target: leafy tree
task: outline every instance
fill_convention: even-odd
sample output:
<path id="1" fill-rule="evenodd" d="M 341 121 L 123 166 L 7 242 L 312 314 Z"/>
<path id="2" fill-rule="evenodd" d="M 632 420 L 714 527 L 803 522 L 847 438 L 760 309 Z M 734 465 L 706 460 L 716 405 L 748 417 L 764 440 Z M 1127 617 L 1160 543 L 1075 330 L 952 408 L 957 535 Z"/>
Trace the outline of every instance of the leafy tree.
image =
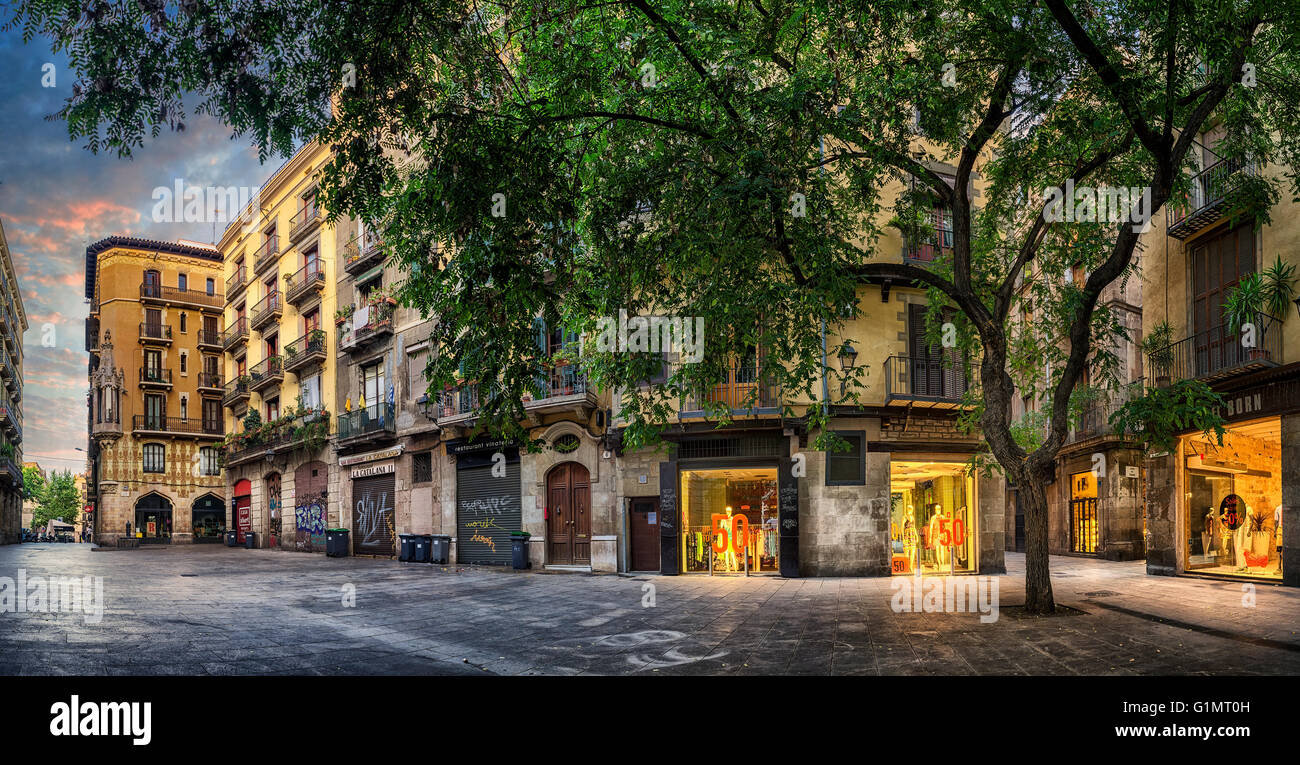
<path id="1" fill-rule="evenodd" d="M 1114 390 L 1115 342 L 1124 331 L 1097 300 L 1107 284 L 1133 275 L 1139 232 L 1128 222 L 1071 223 L 1052 220 L 1043 201 L 1065 184 L 1150 189 L 1150 215 L 1184 192 L 1196 134 L 1217 118 L 1228 128 L 1219 155 L 1294 165 L 1300 143 L 1295 99 L 1300 6 L 1285 0 L 744 0 L 423 2 L 239 0 L 169 3 L 158 0 L 18 0 L 14 21 L 29 35 L 47 33 L 68 55 L 80 78 L 60 116 L 90 149 L 130 154 L 164 127 L 183 128 L 187 93 L 269 154 L 316 136 L 336 149 L 320 183 L 329 215 L 354 214 L 380 227 L 388 254 L 408 271 L 401 299 L 439 318 L 431 391 L 467 378 L 480 386 L 484 423 L 515 436 L 539 365 L 534 316 L 581 333 L 619 310 L 705 318 L 703 362 L 680 367 L 665 384 L 638 386 L 659 371 L 644 354 L 590 355 L 587 363 L 598 384 L 622 391 L 629 446 L 653 442 L 681 392 L 711 388 L 732 358 L 763 348 L 767 382 L 809 396 L 840 371 L 822 361 L 821 335 L 860 315 L 856 289 L 866 280 L 922 285 L 932 293 L 933 333 L 944 308 L 956 309 L 957 344 L 978 361 L 965 424 L 980 430 L 999 467 L 1019 489 L 1026 516 L 1027 607 L 1035 612 L 1054 608 L 1048 565 L 1046 487 L 1080 401 Z M 877 242 L 893 227 L 915 237 L 934 234 L 925 212 L 937 206 L 951 211 L 953 250 L 931 267 L 885 262 Z M 1012 392 L 1044 401 L 1042 423 L 1012 423 L 1009 415 Z M 1279 192 L 1263 179 L 1241 189 L 1266 209 Z M 811 429 L 826 423 L 822 408 L 803 412 Z M 933 169 L 937 160 L 955 168 L 951 184 Z M 852 401 L 863 371 L 859 366 L 845 387 Z M 1088 275 L 1079 284 L 1063 278 L 1076 265 Z M 1087 367 L 1093 391 L 1078 385 Z"/>
<path id="2" fill-rule="evenodd" d="M 45 477 L 37 466 L 26 465 L 22 469 L 24 488 L 27 496 L 39 504 L 46 489 L 46 482 Z M 37 524 L 34 512 L 32 529 L 43 524 Z"/>
<path id="3" fill-rule="evenodd" d="M 39 526 L 46 525 L 52 520 L 58 520 L 67 523 L 74 523 L 81 508 L 81 497 L 71 471 L 55 472 L 51 473 L 50 479 L 37 499 L 38 504 L 34 511 L 34 524 Z"/>

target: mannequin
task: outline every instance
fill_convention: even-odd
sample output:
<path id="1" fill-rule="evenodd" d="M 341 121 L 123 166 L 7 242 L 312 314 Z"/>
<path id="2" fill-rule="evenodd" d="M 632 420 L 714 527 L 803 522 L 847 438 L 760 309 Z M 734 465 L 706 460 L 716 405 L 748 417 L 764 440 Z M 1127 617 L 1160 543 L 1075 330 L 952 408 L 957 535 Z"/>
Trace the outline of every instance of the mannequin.
<path id="1" fill-rule="evenodd" d="M 928 527 L 928 540 L 934 551 L 934 559 L 937 567 L 942 568 L 949 566 L 950 549 L 942 544 L 940 526 L 940 522 L 949 520 L 942 507 L 936 504 L 936 513 L 931 517 Z"/>
<path id="2" fill-rule="evenodd" d="M 738 571 L 737 560 L 734 549 L 736 540 L 732 538 L 733 520 L 733 511 L 732 507 L 726 506 L 727 526 L 727 543 L 725 552 L 723 554 L 723 570 L 731 572 Z"/>
<path id="3" fill-rule="evenodd" d="M 1276 560 L 1277 568 L 1280 574 L 1282 567 L 1282 505 L 1280 504 L 1275 508 L 1274 515 L 1274 541 L 1276 553 Z"/>
<path id="4" fill-rule="evenodd" d="M 1216 553 L 1219 548 L 1219 533 L 1217 516 L 1213 507 L 1209 507 L 1204 518 L 1204 525 L 1201 534 L 1203 554 L 1208 555 Z"/>

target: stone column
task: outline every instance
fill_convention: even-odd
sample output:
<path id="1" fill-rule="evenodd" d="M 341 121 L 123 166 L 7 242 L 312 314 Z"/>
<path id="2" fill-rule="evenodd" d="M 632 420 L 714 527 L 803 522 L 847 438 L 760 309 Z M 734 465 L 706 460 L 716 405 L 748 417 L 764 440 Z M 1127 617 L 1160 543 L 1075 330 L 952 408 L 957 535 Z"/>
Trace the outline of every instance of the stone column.
<path id="1" fill-rule="evenodd" d="M 999 474 L 989 476 L 978 475 L 975 480 L 979 518 L 979 543 L 980 547 L 978 569 L 980 574 L 1006 574 L 1005 562 L 1007 499 L 1005 489 L 1005 479 Z"/>
<path id="2" fill-rule="evenodd" d="M 1176 453 L 1168 453 L 1146 460 L 1146 500 L 1145 511 L 1147 523 L 1146 553 L 1148 575 L 1174 575 L 1178 574 L 1177 551 L 1178 535 L 1177 530 Z"/>
<path id="3" fill-rule="evenodd" d="M 1300 469 L 1300 415 L 1294 414 L 1281 417 L 1281 457 L 1283 532 L 1282 548 L 1283 570 L 1283 584 L 1290 586 L 1300 586 Z"/>

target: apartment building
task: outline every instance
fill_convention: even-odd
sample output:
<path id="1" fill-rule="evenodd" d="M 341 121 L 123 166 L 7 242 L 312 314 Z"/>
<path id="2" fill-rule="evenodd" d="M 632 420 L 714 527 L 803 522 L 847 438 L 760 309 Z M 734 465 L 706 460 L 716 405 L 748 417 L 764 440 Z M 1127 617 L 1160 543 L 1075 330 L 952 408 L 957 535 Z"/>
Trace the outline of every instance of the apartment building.
<path id="1" fill-rule="evenodd" d="M 1055 481 L 1047 487 L 1049 552 L 1055 554 L 1087 556 L 1113 560 L 1133 560 L 1145 557 L 1143 455 L 1139 446 L 1110 427 L 1110 417 L 1125 403 L 1142 390 L 1144 370 L 1142 350 L 1142 281 L 1138 278 L 1114 281 L 1102 290 L 1097 306 L 1107 308 L 1127 333 L 1127 338 L 1116 337 L 1111 348 L 1118 362 L 1114 373 L 1118 388 L 1107 384 L 1089 392 L 1093 397 L 1072 425 L 1057 456 Z M 1008 551 L 1025 552 L 1024 515 L 1015 489 L 1009 486 L 1005 533 Z M 1024 421 L 1030 414 L 1039 414 L 1045 427 L 1050 402 L 1023 395 L 1012 400 L 1012 421 Z M 1062 275 L 1067 282 L 1081 283 L 1088 275 L 1080 263 Z M 1079 384 L 1085 390 L 1093 376 L 1091 369 Z"/>
<path id="2" fill-rule="evenodd" d="M 316 204 L 315 174 L 329 158 L 328 148 L 310 142 L 273 174 L 242 218 L 226 228 L 218 245 L 224 265 L 225 302 L 222 329 L 211 327 L 225 358 L 221 402 L 225 410 L 226 438 L 222 445 L 227 494 L 232 498 L 225 524 L 237 531 L 240 544 L 251 533 L 257 546 L 323 552 L 326 527 L 337 524 L 338 468 L 330 450 L 332 413 L 338 411 L 335 401 L 336 356 L 331 319 L 336 310 L 336 233 Z"/>
<path id="3" fill-rule="evenodd" d="M 350 529 L 355 554 L 395 556 L 398 533 L 454 535 L 454 504 L 448 506 L 453 514 L 444 513 L 439 468 L 445 451 L 433 404 L 428 401 L 423 371 L 429 360 L 431 325 L 417 310 L 399 306 L 392 295 L 401 275 L 397 268 L 386 265 L 380 235 L 361 220 L 348 220 L 335 232 L 341 257 L 337 284 L 338 308 L 334 316 L 339 364 L 335 400 L 343 403 L 336 419 L 335 445 L 338 453 L 341 524 Z M 504 556 L 478 562 L 504 562 L 509 560 L 509 540 L 504 541 Z"/>
<path id="4" fill-rule="evenodd" d="M 1300 320 L 1288 310 L 1276 315 L 1258 306 L 1239 327 L 1231 325 L 1223 311 L 1236 286 L 1250 274 L 1262 274 L 1280 258 L 1284 267 L 1300 265 L 1300 210 L 1287 192 L 1269 212 L 1272 223 L 1256 227 L 1252 202 L 1241 194 L 1251 176 L 1283 179 L 1293 168 L 1219 156 L 1215 150 L 1226 135 L 1221 124 L 1211 124 L 1197 139 L 1190 194 L 1172 201 L 1143 240 L 1144 334 L 1169 337 L 1170 344 L 1147 349 L 1147 380 L 1160 388 L 1188 379 L 1202 380 L 1223 396 L 1227 432 L 1222 446 L 1198 432 L 1182 433 L 1174 450 L 1146 461 L 1146 556 L 1148 573 L 1201 575 L 1269 581 L 1300 587 L 1300 440 Z"/>
<path id="5" fill-rule="evenodd" d="M 0 545 L 19 542 L 24 491 L 21 466 L 23 461 L 23 336 L 28 327 L 20 287 L 3 227 L 0 221 L 0 376 L 3 380 L 0 391 Z"/>
<path id="6" fill-rule="evenodd" d="M 89 385 L 88 418 L 90 475 L 87 487 L 96 542 L 109 545 L 124 537 L 135 537 L 143 544 L 216 542 L 223 524 L 225 489 L 220 470 L 218 447 L 223 435 L 220 377 L 216 373 L 221 348 L 215 328 L 222 309 L 221 254 L 212 246 L 188 241 L 166 242 L 112 235 L 87 247 L 85 293 L 91 307 L 86 323 Z"/>
<path id="7" fill-rule="evenodd" d="M 965 465 L 979 448 L 979 437 L 958 432 L 956 420 L 969 379 L 968 365 L 925 343 L 924 291 L 883 281 L 859 287 L 860 316 L 826 338 L 829 356 L 845 370 L 862 363 L 872 367 L 856 404 L 830 380 L 813 396 L 783 391 L 766 382 L 764 350 L 758 347 L 731 362 L 724 380 L 712 390 L 680 400 L 664 449 L 623 449 L 618 395 L 590 387 L 581 367 L 560 353 L 578 340 L 561 327 L 538 326 L 540 368 L 536 393 L 524 402 L 531 436 L 545 444 L 539 452 L 473 436 L 479 402 L 473 384 L 441 392 L 430 403 L 442 443 L 432 450 L 433 530 L 453 537 L 457 563 L 505 562 L 511 531 L 529 532 L 530 558 L 537 567 L 607 571 L 656 571 L 666 574 L 736 574 L 808 576 L 999 572 L 1004 569 L 1005 495 L 1001 480 L 969 476 Z M 880 241 L 881 257 L 925 265 L 952 246 L 951 227 L 942 209 L 935 207 L 933 237 L 909 243 L 897 230 Z M 836 433 L 852 447 L 847 453 L 812 451 L 809 444 L 819 435 L 803 417 L 784 417 L 785 407 L 827 407 Z M 712 403 L 731 409 L 732 423 L 722 427 L 705 416 Z M 719 526 L 734 540 L 722 554 L 712 550 Z M 423 486 L 422 462 L 412 462 L 411 487 Z M 391 385 L 367 386 L 367 405 L 376 391 L 391 399 Z M 414 387 L 416 365 L 408 360 L 402 382 Z M 932 169 L 951 178 L 956 169 L 937 163 Z M 413 519 L 425 504 L 412 501 Z M 357 374 L 358 381 L 377 378 L 377 374 Z"/>

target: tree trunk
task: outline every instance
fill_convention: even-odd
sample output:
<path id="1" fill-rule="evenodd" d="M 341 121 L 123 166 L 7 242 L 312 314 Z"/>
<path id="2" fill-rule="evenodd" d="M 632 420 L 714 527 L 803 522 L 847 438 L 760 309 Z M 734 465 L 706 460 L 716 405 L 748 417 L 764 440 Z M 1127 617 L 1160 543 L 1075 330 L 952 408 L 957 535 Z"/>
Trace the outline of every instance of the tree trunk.
<path id="1" fill-rule="evenodd" d="M 1055 607 L 1049 567 L 1048 509 L 1045 481 L 1031 470 L 1018 487 L 1018 498 L 1024 513 L 1026 542 L 1025 606 L 1028 613 L 1047 614 L 1054 612 Z"/>

